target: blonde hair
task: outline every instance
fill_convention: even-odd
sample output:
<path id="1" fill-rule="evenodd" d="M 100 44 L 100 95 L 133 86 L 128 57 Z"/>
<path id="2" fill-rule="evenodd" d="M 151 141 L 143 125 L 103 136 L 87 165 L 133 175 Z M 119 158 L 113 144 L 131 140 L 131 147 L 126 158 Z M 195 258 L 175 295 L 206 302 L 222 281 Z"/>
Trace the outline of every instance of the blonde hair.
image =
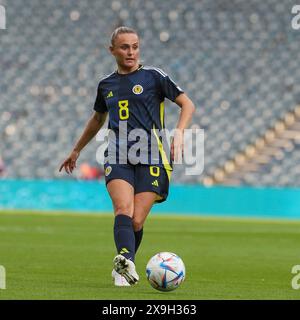
<path id="1" fill-rule="evenodd" d="M 119 34 L 124 34 L 129 33 L 136 34 L 138 37 L 138 33 L 133 29 L 125 26 L 121 26 L 117 28 L 116 28 L 112 34 L 111 37 L 111 46 L 115 46 L 114 45 L 115 40 Z"/>

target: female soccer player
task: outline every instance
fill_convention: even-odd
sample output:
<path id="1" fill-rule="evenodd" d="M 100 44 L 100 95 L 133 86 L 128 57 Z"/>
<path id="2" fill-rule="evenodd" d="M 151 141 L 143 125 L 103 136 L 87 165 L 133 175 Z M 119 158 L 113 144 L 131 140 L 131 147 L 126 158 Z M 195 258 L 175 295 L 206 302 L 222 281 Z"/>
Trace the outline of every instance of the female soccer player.
<path id="1" fill-rule="evenodd" d="M 142 240 L 144 223 L 153 203 L 166 200 L 168 193 L 169 183 L 172 167 L 158 132 L 164 128 L 164 98 L 168 98 L 179 106 L 181 110 L 174 137 L 171 146 L 171 160 L 178 160 L 183 150 L 183 131 L 188 126 L 195 108 L 193 103 L 181 89 L 160 69 L 141 65 L 139 61 L 139 37 L 135 30 L 125 27 L 119 27 L 112 33 L 110 51 L 117 63 L 117 70 L 100 80 L 94 107 L 95 112 L 88 122 L 84 131 L 71 153 L 62 164 L 59 171 L 64 168 L 68 174 L 72 172 L 76 166 L 76 162 L 81 151 L 97 133 L 103 125 L 108 113 L 109 117 L 108 129 L 115 134 L 109 140 L 108 148 L 116 151 L 116 158 L 108 156 L 109 150 L 105 152 L 106 157 L 105 170 L 106 185 L 113 204 L 115 217 L 114 226 L 114 239 L 118 254 L 113 260 L 114 268 L 112 274 L 116 286 L 127 286 L 135 284 L 139 279 L 134 262 L 136 253 Z M 133 145 L 133 140 L 129 138 L 134 129 L 143 129 L 145 133 L 139 142 L 144 145 L 146 152 L 136 152 L 140 156 L 138 164 L 130 149 Z M 153 151 L 153 141 L 152 136 L 157 153 L 154 160 Z"/>

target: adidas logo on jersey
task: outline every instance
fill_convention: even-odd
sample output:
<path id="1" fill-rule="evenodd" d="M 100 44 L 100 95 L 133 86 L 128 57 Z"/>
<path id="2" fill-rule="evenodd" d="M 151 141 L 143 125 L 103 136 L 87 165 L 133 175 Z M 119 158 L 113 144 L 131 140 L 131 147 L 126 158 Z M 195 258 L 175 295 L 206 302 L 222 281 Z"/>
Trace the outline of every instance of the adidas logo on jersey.
<path id="1" fill-rule="evenodd" d="M 157 180 L 154 180 L 152 183 L 152 185 L 158 187 L 158 185 L 159 185 Z"/>
<path id="2" fill-rule="evenodd" d="M 113 97 L 113 93 L 114 92 L 110 91 L 107 96 L 106 98 L 108 98 Z"/>

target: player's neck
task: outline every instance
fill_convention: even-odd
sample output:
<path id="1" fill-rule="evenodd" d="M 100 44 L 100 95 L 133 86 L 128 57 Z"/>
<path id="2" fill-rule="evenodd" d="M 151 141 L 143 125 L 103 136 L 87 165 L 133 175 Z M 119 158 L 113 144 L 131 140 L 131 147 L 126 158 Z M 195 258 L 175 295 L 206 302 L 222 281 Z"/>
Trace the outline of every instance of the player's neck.
<path id="1" fill-rule="evenodd" d="M 120 74 L 128 74 L 133 72 L 139 69 L 140 68 L 140 64 L 137 64 L 137 65 L 130 68 L 125 68 L 119 65 L 118 66 L 117 73 Z"/>

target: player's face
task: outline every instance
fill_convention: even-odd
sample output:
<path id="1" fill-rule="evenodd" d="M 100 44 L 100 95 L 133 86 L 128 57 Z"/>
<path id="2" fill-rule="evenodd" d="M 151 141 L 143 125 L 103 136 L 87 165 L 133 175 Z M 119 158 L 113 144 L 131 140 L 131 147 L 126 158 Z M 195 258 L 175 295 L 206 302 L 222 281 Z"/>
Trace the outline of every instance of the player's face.
<path id="1" fill-rule="evenodd" d="M 110 47 L 110 51 L 114 56 L 119 67 L 126 70 L 130 72 L 130 71 L 134 70 L 138 67 L 139 61 L 139 39 L 136 34 L 128 33 L 123 34 L 119 34 L 116 38 L 114 42 L 114 46 Z"/>

